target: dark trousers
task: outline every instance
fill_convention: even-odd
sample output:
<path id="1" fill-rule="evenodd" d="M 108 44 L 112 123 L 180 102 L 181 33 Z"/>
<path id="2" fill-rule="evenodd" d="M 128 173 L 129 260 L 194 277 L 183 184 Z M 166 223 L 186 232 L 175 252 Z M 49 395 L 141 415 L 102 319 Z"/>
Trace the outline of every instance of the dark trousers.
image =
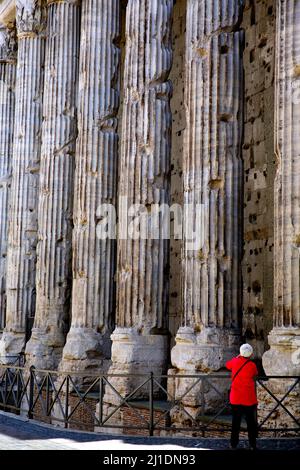
<path id="1" fill-rule="evenodd" d="M 251 447 L 256 448 L 257 426 L 257 422 L 256 415 L 257 405 L 250 406 L 238 405 L 231 405 L 232 409 L 232 422 L 231 443 L 232 447 L 236 447 L 238 445 L 241 420 L 244 414 L 246 420 L 248 433 L 249 443 Z"/>

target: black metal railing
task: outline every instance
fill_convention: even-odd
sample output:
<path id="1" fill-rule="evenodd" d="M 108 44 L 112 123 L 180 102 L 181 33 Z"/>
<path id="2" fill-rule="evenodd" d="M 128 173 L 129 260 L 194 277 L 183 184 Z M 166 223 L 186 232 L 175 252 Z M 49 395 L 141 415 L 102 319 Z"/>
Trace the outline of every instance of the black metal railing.
<path id="1" fill-rule="evenodd" d="M 0 356 L 0 368 L 2 363 L 4 364 L 2 365 L 8 364 L 10 368 L 12 366 L 17 366 L 24 367 L 26 361 L 26 357 L 24 352 L 21 352 L 21 353 L 14 355 L 10 355 Z"/>
<path id="2" fill-rule="evenodd" d="M 28 416 L 31 419 L 36 419 L 68 428 L 86 429 L 91 430 L 113 428 L 153 435 L 163 432 L 170 435 L 176 432 L 185 432 L 204 437 L 229 433 L 231 429 L 230 408 L 227 396 L 230 379 L 229 375 L 211 374 L 184 375 L 122 374 L 88 375 L 81 373 L 39 370 L 12 365 L 0 365 L 0 409 Z M 271 433 L 276 436 L 285 435 L 299 435 L 300 421 L 294 410 L 285 400 L 299 400 L 300 376 L 270 376 L 256 378 L 257 389 L 264 393 L 269 402 L 268 407 L 260 409 L 258 415 L 258 434 Z M 120 382 L 131 381 L 134 385 L 127 394 L 120 393 Z M 286 390 L 278 396 L 278 390 Z M 280 410 L 280 426 L 277 418 Z M 271 426 L 266 426 L 271 420 Z"/>

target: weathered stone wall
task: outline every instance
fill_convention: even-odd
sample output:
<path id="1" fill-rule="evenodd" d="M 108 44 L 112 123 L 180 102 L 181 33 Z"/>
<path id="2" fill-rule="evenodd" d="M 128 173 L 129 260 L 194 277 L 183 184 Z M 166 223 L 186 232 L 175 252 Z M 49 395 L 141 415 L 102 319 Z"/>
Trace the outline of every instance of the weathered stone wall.
<path id="1" fill-rule="evenodd" d="M 261 356 L 267 344 L 267 335 L 272 327 L 273 303 L 273 262 L 274 178 L 275 174 L 274 149 L 274 64 L 275 26 L 275 0 L 246 0 L 243 17 L 243 27 L 245 31 L 244 67 L 245 73 L 245 123 L 243 149 L 244 169 L 244 247 L 243 270 L 243 328 L 246 340 L 254 345 L 257 355 Z"/>
<path id="2" fill-rule="evenodd" d="M 256 346 L 257 352 L 260 357 L 266 345 L 268 332 L 272 329 L 273 299 L 273 238 L 274 200 L 273 196 L 275 168 L 274 163 L 274 43 L 275 21 L 275 0 L 245 0 L 242 28 L 245 30 L 245 49 L 243 62 L 245 71 L 245 128 L 243 144 L 244 174 L 244 243 L 243 276 L 244 289 L 243 304 L 243 322 L 245 338 Z M 184 91 L 186 19 L 187 0 L 176 0 L 174 4 L 173 23 L 173 63 L 169 78 L 173 85 L 173 95 L 171 100 L 172 122 L 171 185 L 171 203 L 182 203 L 182 183 L 183 137 L 185 126 L 185 112 L 183 103 Z M 171 344 L 181 322 L 182 315 L 181 282 L 181 242 L 172 239 L 170 249 L 169 327 L 172 337 Z M 122 33 L 120 44 L 122 55 L 121 82 L 121 104 L 118 115 L 119 120 L 118 133 L 122 134 L 122 121 L 124 92 L 123 87 L 125 47 L 125 11 L 127 0 L 121 0 Z"/>

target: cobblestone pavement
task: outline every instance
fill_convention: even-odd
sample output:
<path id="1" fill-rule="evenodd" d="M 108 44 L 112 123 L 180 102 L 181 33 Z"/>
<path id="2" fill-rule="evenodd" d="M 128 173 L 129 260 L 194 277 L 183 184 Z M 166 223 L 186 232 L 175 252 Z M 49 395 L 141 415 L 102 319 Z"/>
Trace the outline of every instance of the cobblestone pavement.
<path id="1" fill-rule="evenodd" d="M 204 450 L 225 450 L 229 447 L 227 439 L 220 439 L 172 438 L 156 438 L 121 436 L 113 435 L 115 436 L 102 435 L 91 433 L 85 433 L 77 431 L 70 431 L 39 423 L 15 416 L 9 413 L 0 412 L 0 450 L 127 450 L 142 450 L 146 449 L 159 450 L 180 450 L 185 449 Z M 300 439 L 258 439 L 258 448 L 266 450 L 300 450 Z M 248 446 L 246 441 L 240 441 L 240 448 L 247 448 Z"/>

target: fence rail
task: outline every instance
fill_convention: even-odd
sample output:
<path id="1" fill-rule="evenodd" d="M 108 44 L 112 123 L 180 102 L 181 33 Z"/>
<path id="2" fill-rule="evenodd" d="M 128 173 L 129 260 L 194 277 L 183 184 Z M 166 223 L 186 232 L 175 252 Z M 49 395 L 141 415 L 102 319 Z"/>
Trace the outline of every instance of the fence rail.
<path id="1" fill-rule="evenodd" d="M 162 433 L 168 435 L 185 432 L 206 437 L 214 433 L 228 434 L 231 428 L 230 409 L 227 393 L 230 383 L 230 376 L 223 374 L 157 375 L 151 373 L 146 375 L 140 374 L 92 374 L 43 370 L 12 365 L 0 365 L 0 409 L 20 414 L 49 423 L 71 428 L 94 430 L 108 429 L 119 429 L 152 435 Z M 270 376 L 256 378 L 257 390 L 264 393 L 270 403 L 268 408 L 259 411 L 257 430 L 260 435 L 268 432 L 277 437 L 281 433 L 299 436 L 300 426 L 299 414 L 293 412 L 294 408 L 284 402 L 299 400 L 300 376 Z M 126 395 L 120 391 L 120 380 L 134 380 L 136 384 Z M 275 419 L 280 410 L 282 426 Z M 271 419 L 273 426 L 266 426 Z M 182 391 L 178 394 L 179 383 Z M 279 389 L 281 393 L 275 391 Z"/>

